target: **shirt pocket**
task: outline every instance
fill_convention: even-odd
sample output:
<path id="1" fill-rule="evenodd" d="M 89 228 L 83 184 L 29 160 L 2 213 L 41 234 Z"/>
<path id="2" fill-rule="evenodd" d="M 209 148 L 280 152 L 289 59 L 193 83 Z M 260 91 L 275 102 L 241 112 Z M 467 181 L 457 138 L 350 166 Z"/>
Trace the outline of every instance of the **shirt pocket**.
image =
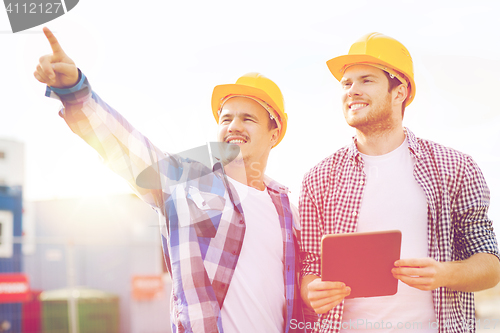
<path id="1" fill-rule="evenodd" d="M 208 237 L 212 238 L 215 237 L 225 205 L 225 198 L 213 193 L 200 191 L 197 187 L 188 186 L 186 189 L 186 194 L 190 215 L 191 223 L 199 237 Z"/>

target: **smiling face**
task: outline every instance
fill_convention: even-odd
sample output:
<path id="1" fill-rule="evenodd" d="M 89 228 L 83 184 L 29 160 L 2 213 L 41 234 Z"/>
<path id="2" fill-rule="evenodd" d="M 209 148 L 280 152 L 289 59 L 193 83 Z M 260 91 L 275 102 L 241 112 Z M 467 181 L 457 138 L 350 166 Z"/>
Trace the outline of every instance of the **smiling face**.
<path id="1" fill-rule="evenodd" d="M 265 168 L 270 150 L 277 141 L 278 137 L 278 129 L 275 128 L 270 130 L 269 122 L 271 121 L 269 114 L 260 104 L 251 99 L 243 97 L 235 97 L 228 99 L 220 112 L 218 130 L 218 140 L 224 142 L 239 145 L 245 165 L 253 166 L 255 162 L 259 163 L 258 169 Z"/>
<path id="2" fill-rule="evenodd" d="M 355 65 L 350 67 L 346 70 L 342 79 L 341 84 L 343 91 L 342 99 L 344 116 L 349 125 L 364 133 L 371 133 L 389 130 L 393 128 L 402 121 L 400 107 L 398 112 L 397 103 L 395 99 L 395 92 L 388 92 L 389 84 L 387 78 L 382 70 L 368 65 Z"/>

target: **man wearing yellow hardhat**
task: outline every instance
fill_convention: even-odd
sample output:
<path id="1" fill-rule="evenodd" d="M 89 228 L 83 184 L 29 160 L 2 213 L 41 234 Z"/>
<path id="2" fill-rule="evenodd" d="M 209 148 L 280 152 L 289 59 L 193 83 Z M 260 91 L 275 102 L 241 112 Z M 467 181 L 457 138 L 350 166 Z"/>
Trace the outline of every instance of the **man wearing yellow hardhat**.
<path id="1" fill-rule="evenodd" d="M 296 276 L 295 250 L 299 221 L 289 202 L 287 189 L 264 175 L 269 153 L 282 139 L 286 131 L 287 117 L 280 89 L 274 82 L 256 72 L 243 75 L 235 84 L 215 86 L 212 99 L 213 114 L 218 123 L 218 138 L 221 143 L 215 143 L 187 158 L 181 154 L 165 154 L 134 128 L 118 113 L 93 92 L 87 79 L 64 52 L 51 31 L 43 28 L 52 48 L 52 53 L 41 58 L 34 75 L 41 82 L 47 84 L 47 96 L 60 99 L 65 107 L 59 112 L 72 130 L 98 151 L 110 168 L 126 180 L 140 197 L 161 215 L 161 234 L 166 263 L 172 278 L 171 321 L 173 332 L 292 332 L 301 331 L 289 326 L 292 319 L 300 318 L 301 308 Z"/>
<path id="2" fill-rule="evenodd" d="M 304 253 L 301 292 L 304 302 L 319 314 L 315 332 L 343 332 L 354 329 L 364 332 L 399 330 L 425 332 L 464 332 L 474 330 L 475 325 L 473 292 L 492 287 L 500 281 L 499 251 L 492 224 L 487 215 L 489 192 L 481 171 L 470 157 L 457 151 L 418 137 L 402 125 L 404 110 L 414 99 L 416 91 L 411 57 L 407 49 L 396 40 L 379 33 L 371 33 L 354 42 L 347 55 L 334 58 L 327 62 L 330 71 L 340 82 L 342 90 L 342 108 L 347 123 L 357 131 L 351 145 L 342 148 L 318 164 L 305 175 L 299 206 L 302 228 L 301 249 Z M 402 231 L 401 259 L 395 262 L 391 272 L 398 280 L 398 292 L 392 296 L 344 299 L 352 289 L 342 281 L 321 281 L 320 241 L 324 234 L 379 231 L 394 229 Z"/>

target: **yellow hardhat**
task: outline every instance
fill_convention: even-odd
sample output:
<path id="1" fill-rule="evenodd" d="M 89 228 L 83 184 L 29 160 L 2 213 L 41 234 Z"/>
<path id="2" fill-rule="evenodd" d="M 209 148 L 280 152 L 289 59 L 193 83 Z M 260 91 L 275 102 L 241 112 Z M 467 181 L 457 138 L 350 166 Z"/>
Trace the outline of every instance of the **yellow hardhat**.
<path id="1" fill-rule="evenodd" d="M 216 121 L 219 122 L 219 113 L 224 103 L 231 97 L 242 96 L 254 99 L 260 104 L 269 112 L 271 117 L 276 121 L 279 131 L 279 137 L 277 142 L 274 146 L 278 145 L 281 141 L 285 134 L 287 125 L 287 115 L 284 111 L 284 101 L 283 96 L 278 86 L 271 80 L 259 73 L 247 73 L 239 78 L 235 84 L 218 85 L 214 89 L 212 96 L 212 110 Z"/>
<path id="2" fill-rule="evenodd" d="M 414 80 L 413 63 L 409 51 L 398 41 L 392 38 L 379 33 L 370 33 L 357 40 L 350 48 L 348 55 L 340 56 L 327 61 L 327 65 L 332 73 L 339 81 L 342 79 L 344 72 L 349 66 L 357 64 L 365 64 L 374 66 L 383 70 L 396 77 L 403 83 L 409 86 L 408 96 L 406 102 L 406 107 L 410 104 L 414 98 L 416 93 L 416 88 Z M 405 76 L 401 77 L 400 73 Z"/>

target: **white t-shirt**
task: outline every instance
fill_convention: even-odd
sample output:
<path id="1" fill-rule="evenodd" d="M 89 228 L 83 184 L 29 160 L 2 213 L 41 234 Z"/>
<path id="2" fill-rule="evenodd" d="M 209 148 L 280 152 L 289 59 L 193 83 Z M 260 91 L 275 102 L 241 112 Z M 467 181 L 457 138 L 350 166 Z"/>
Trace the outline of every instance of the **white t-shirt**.
<path id="1" fill-rule="evenodd" d="M 358 232 L 389 230 L 397 229 L 402 232 L 401 258 L 423 258 L 428 256 L 427 205 L 425 194 L 420 186 L 414 179 L 413 172 L 415 162 L 408 150 L 408 144 L 406 139 L 402 145 L 390 153 L 378 156 L 361 155 L 364 161 L 364 171 L 366 175 L 366 181 L 357 228 Z M 398 292 L 393 296 L 345 299 L 343 319 L 344 327 L 341 332 L 353 331 L 368 332 L 411 331 L 424 332 L 437 332 L 431 291 L 422 291 L 398 281 Z"/>
<path id="2" fill-rule="evenodd" d="M 285 296 L 284 275 L 283 241 L 282 232 L 277 211 L 267 190 L 261 191 L 238 182 L 228 177 L 235 188 L 241 201 L 246 223 L 246 228 L 242 248 L 234 274 L 230 283 L 222 309 L 222 326 L 225 332 L 235 333 L 276 332 L 282 333 L 284 329 Z"/>

